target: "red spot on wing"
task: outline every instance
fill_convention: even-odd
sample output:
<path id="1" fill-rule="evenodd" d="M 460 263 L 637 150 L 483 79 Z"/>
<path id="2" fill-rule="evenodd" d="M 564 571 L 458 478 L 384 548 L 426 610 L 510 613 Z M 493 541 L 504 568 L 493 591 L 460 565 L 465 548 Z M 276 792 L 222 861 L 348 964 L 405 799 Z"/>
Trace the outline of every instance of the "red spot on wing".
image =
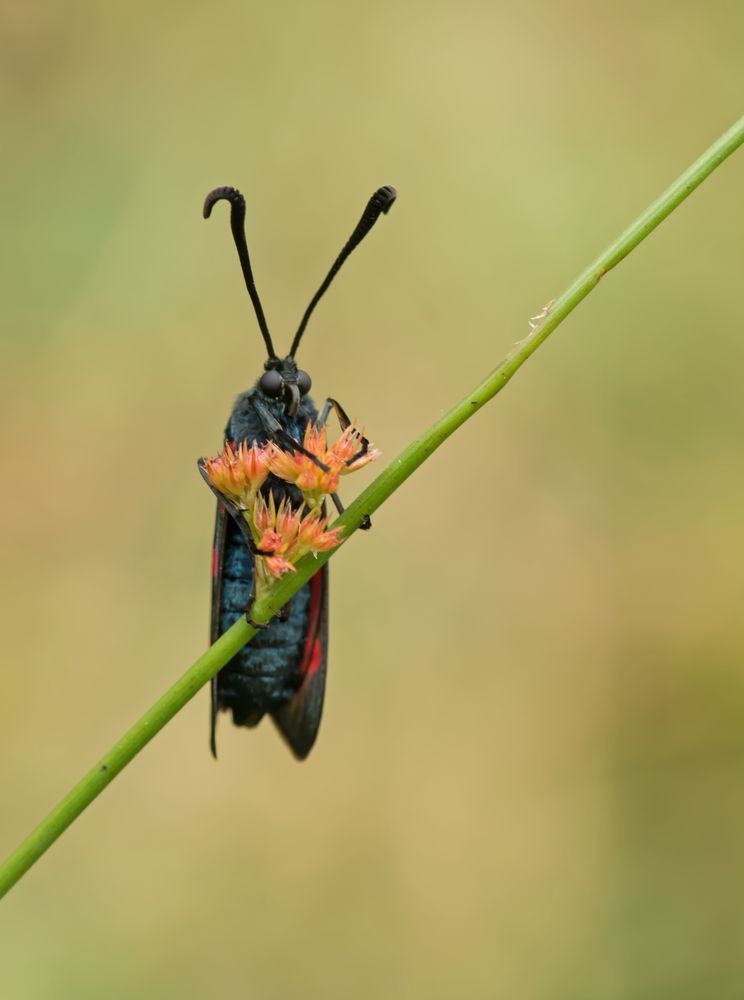
<path id="1" fill-rule="evenodd" d="M 310 675 L 316 671 L 320 667 L 322 654 L 321 642 L 319 638 L 316 638 L 313 644 L 311 656 L 307 668 L 307 674 Z"/>
<path id="2" fill-rule="evenodd" d="M 310 579 L 311 596 L 308 625 L 300 668 L 301 675 L 311 674 L 319 668 L 322 658 L 322 647 L 320 638 L 318 634 L 323 593 L 322 573 L 326 570 L 322 570 Z"/>

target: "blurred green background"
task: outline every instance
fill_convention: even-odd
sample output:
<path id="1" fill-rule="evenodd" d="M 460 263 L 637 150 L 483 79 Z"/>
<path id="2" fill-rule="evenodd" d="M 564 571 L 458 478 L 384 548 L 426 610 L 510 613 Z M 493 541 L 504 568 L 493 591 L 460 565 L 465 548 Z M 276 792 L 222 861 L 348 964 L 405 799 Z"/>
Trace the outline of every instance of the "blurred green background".
<path id="1" fill-rule="evenodd" d="M 737 998 L 744 995 L 744 703 L 742 391 L 741 239 L 744 160 L 740 152 L 585 302 L 499 398 L 457 434 L 378 514 L 372 536 L 359 536 L 333 561 L 330 680 L 320 741 L 307 764 L 296 764 L 267 722 L 252 734 L 222 723 L 218 765 L 207 754 L 208 695 L 201 693 L 22 881 L 0 907 L 1 996 L 21 1000 L 149 997 L 364 998 Z M 196 472 L 196 456 L 215 452 L 234 396 L 253 382 L 264 358 L 222 210 L 204 224 L 200 202 L 213 185 L 236 184 L 247 194 L 254 269 L 276 341 L 285 347 L 312 293 L 377 185 L 395 183 L 400 201 L 352 260 L 317 313 L 300 354 L 320 400 L 331 393 L 365 424 L 387 460 L 484 376 L 525 332 L 532 317 L 741 112 L 741 4 L 423 3 L 37 3 L 2 3 L 3 334 L 1 352 L 3 670 L 0 675 L 0 851 L 7 852 L 206 645 L 213 501 Z M 347 499 L 372 473 L 347 483 Z"/>

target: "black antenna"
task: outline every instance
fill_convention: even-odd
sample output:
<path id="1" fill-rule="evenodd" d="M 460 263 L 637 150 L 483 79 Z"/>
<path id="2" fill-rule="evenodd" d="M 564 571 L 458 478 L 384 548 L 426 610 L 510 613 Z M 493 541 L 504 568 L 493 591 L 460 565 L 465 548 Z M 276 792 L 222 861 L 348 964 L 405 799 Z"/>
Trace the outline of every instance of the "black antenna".
<path id="1" fill-rule="evenodd" d="M 203 209 L 203 218 L 208 219 L 215 204 L 222 199 L 229 201 L 231 206 L 230 223 L 246 285 L 270 359 L 276 358 L 275 352 L 253 277 L 244 229 L 246 209 L 244 196 L 235 187 L 223 186 L 212 190 L 206 197 Z"/>
<path id="2" fill-rule="evenodd" d="M 381 213 L 387 213 L 397 197 L 397 190 L 391 186 L 383 186 L 376 191 L 370 199 L 359 222 L 328 273 L 306 310 L 296 333 L 289 352 L 289 357 L 294 357 L 302 336 L 312 313 L 334 278 L 347 258 L 375 224 Z"/>

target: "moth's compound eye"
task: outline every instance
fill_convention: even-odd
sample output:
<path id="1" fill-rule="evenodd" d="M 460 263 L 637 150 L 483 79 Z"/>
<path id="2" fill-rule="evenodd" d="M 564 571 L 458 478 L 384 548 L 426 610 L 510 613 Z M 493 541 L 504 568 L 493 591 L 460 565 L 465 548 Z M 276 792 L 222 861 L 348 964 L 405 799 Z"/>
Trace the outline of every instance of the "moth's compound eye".
<path id="1" fill-rule="evenodd" d="M 282 377 L 278 371 L 271 369 L 264 372 L 260 379 L 259 384 L 262 391 L 271 397 L 278 397 L 282 392 L 284 383 Z"/>
<path id="2" fill-rule="evenodd" d="M 312 385 L 312 380 L 308 373 L 300 369 L 297 373 L 297 383 L 300 393 L 304 396 L 309 392 Z"/>

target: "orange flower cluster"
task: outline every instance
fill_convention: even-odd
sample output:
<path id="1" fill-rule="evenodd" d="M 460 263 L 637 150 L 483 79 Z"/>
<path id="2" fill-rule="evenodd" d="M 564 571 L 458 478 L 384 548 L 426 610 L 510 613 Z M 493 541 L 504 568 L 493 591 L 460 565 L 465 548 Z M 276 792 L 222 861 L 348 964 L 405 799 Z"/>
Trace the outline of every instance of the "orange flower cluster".
<path id="1" fill-rule="evenodd" d="M 258 491 L 268 477 L 272 446 L 261 447 L 254 443 L 249 446 L 243 441 L 236 448 L 233 444 L 227 443 L 222 453 L 214 459 L 205 458 L 204 465 L 210 480 L 216 489 L 243 509 L 250 509 Z"/>
<path id="2" fill-rule="evenodd" d="M 379 451 L 371 445 L 362 453 L 362 431 L 353 424 L 346 428 L 337 442 L 328 449 L 325 425 L 319 428 L 311 422 L 306 427 L 303 443 L 304 448 L 328 468 L 327 472 L 306 455 L 296 451 L 290 452 L 275 450 L 269 461 L 271 471 L 281 478 L 296 485 L 303 493 L 307 502 L 312 506 L 319 506 L 323 496 L 337 491 L 341 475 L 358 470 L 379 456 Z"/>
<path id="3" fill-rule="evenodd" d="M 272 576 L 279 577 L 287 572 L 294 572 L 296 562 L 310 552 L 316 553 L 328 550 L 339 544 L 340 528 L 327 530 L 327 520 L 316 508 L 302 517 L 302 508 L 295 510 L 284 498 L 276 508 L 273 493 L 270 493 L 268 504 L 260 493 L 254 505 L 252 519 L 258 535 L 258 547 L 263 550 L 273 550 L 273 555 L 263 557 L 263 563 Z"/>
<path id="4" fill-rule="evenodd" d="M 228 443 L 218 457 L 204 459 L 202 464 L 212 485 L 242 511 L 257 547 L 272 554 L 256 558 L 257 575 L 265 586 L 269 578 L 295 571 L 295 565 L 305 554 L 325 551 L 339 544 L 340 529 L 328 529 L 328 520 L 323 514 L 323 497 L 338 490 L 340 476 L 361 468 L 379 456 L 379 451 L 371 445 L 363 450 L 363 432 L 353 424 L 346 428 L 334 444 L 328 448 L 325 425 L 321 429 L 310 421 L 305 431 L 303 447 L 327 469 L 322 468 L 302 452 L 283 450 L 271 442 L 263 446 Z M 273 492 L 269 491 L 268 502 L 260 491 L 270 473 L 296 486 L 303 494 L 303 504 L 296 510 L 285 498 L 276 506 Z"/>

